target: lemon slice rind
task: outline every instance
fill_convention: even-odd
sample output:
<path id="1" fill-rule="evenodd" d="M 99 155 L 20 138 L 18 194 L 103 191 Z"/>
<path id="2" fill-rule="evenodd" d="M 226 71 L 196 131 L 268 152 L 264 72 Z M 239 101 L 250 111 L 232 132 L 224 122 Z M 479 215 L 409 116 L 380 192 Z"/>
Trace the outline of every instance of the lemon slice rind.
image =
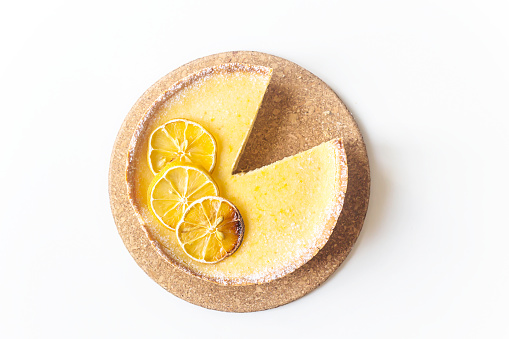
<path id="1" fill-rule="evenodd" d="M 179 244 L 185 253 L 192 259 L 199 262 L 207 264 L 215 264 L 225 259 L 234 253 L 238 249 L 242 242 L 244 235 L 245 228 L 243 219 L 237 207 L 230 201 L 221 197 L 215 196 L 208 196 L 199 199 L 190 204 L 186 210 L 175 230 L 176 237 Z M 225 227 L 224 226 L 235 222 L 236 226 L 232 224 L 230 228 L 235 228 L 235 235 L 236 237 L 235 242 L 232 247 L 227 249 L 222 248 L 225 253 L 216 260 L 205 260 L 205 255 L 202 255 L 202 258 L 198 258 L 187 251 L 186 244 L 182 241 L 181 232 L 183 227 L 186 223 L 185 218 L 197 205 L 201 205 L 202 210 L 206 213 L 203 209 L 203 203 L 208 200 L 214 200 L 218 201 L 220 205 L 224 203 L 228 204 L 233 209 L 233 215 L 230 220 L 224 221 L 223 216 L 220 216 L 219 225 L 212 225 L 209 219 L 209 225 L 212 229 L 215 226 L 214 232 L 209 233 L 203 237 L 213 238 L 217 242 L 225 239 L 225 234 L 219 231 L 219 226 L 223 224 L 222 230 L 224 231 Z M 218 211 L 220 207 L 217 208 L 215 215 L 215 219 L 218 220 Z M 205 246 L 203 254 L 207 249 Z"/>
<path id="2" fill-rule="evenodd" d="M 153 179 L 148 189 L 148 205 L 149 209 L 155 218 L 164 226 L 171 230 L 175 229 L 187 209 L 194 201 L 206 196 L 219 196 L 219 188 L 207 171 L 203 170 L 200 166 L 175 161 L 165 165 L 165 166 Z M 171 209 L 175 212 L 181 211 L 180 217 L 176 216 L 177 221 L 173 223 L 173 226 L 163 219 L 170 211 L 165 211 L 161 216 L 160 207 L 154 205 L 158 201 L 171 201 L 172 199 L 175 203 Z M 182 187 L 180 187 L 167 178 L 169 172 L 183 169 L 187 174 L 185 181 L 186 189 L 182 192 Z M 164 180 L 166 187 L 174 192 L 161 192 L 163 194 L 173 195 L 173 197 L 154 198 L 156 190 Z M 188 190 L 190 184 L 199 185 L 192 190 Z M 189 177 L 192 172 L 194 177 L 194 182 L 190 182 Z M 200 195 L 200 190 L 208 193 Z M 202 183 L 195 183 L 202 179 Z"/>
<path id="3" fill-rule="evenodd" d="M 154 136 L 158 131 L 163 131 L 167 138 L 172 140 L 176 148 L 184 147 L 186 148 L 191 146 L 191 144 L 184 145 L 177 144 L 173 137 L 168 134 L 166 127 L 179 122 L 185 123 L 184 138 L 186 133 L 189 124 L 197 128 L 202 132 L 194 141 L 201 138 L 204 134 L 213 147 L 213 151 L 208 154 L 189 154 L 194 158 L 197 156 L 202 157 L 211 158 L 211 162 L 208 168 L 196 161 L 189 160 L 185 162 L 185 156 L 178 158 L 177 154 L 173 161 L 177 161 L 191 163 L 200 165 L 206 169 L 210 174 L 214 169 L 216 162 L 217 144 L 215 139 L 210 132 L 207 131 L 204 127 L 197 123 L 186 119 L 179 118 L 170 120 L 157 128 L 150 134 L 148 146 L 149 146 L 149 150 L 147 154 L 147 159 L 150 169 L 155 176 L 159 173 L 154 168 L 154 166 L 152 157 L 155 152 L 172 153 L 171 151 L 153 147 L 153 142 Z M 160 167 L 162 167 L 171 161 L 165 161 L 165 164 Z M 188 142 L 187 138 L 184 142 Z"/>

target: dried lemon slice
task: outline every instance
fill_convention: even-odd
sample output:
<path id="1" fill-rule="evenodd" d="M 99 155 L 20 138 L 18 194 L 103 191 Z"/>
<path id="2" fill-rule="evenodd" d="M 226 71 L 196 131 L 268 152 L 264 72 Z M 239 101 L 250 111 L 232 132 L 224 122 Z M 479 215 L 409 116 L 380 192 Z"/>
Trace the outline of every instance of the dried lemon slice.
<path id="1" fill-rule="evenodd" d="M 212 135 L 199 124 L 185 119 L 176 119 L 169 121 L 165 124 L 159 127 L 151 134 L 149 142 L 148 162 L 153 173 L 156 174 L 168 163 L 174 160 L 178 160 L 182 162 L 188 162 L 199 165 L 210 172 L 214 169 L 216 158 L 216 142 Z"/>
<path id="2" fill-rule="evenodd" d="M 148 191 L 149 203 L 148 201 L 149 208 L 156 218 L 164 225 L 172 230 L 176 227 L 185 211 L 190 204 L 199 199 L 206 196 L 215 196 L 219 194 L 218 187 L 207 172 L 192 164 L 185 164 L 178 162 L 173 162 L 168 164 L 155 176 L 150 185 Z"/>
<path id="3" fill-rule="evenodd" d="M 235 252 L 240 245 L 242 241 L 244 233 L 244 223 L 239 211 L 231 202 L 223 198 L 217 197 L 204 197 L 191 204 L 185 212 L 181 220 L 176 229 L 176 233 L 178 241 L 186 253 L 193 259 L 203 263 L 215 263 L 222 260 Z"/>

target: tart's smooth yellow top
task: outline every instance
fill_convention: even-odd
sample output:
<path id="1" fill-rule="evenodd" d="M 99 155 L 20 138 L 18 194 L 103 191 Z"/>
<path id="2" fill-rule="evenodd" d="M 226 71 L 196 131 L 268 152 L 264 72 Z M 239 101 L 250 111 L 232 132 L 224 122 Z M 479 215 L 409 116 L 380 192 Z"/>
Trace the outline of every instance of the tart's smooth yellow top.
<path id="1" fill-rule="evenodd" d="M 237 64 L 225 64 L 202 70 L 180 81 L 156 101 L 138 127 L 131 144 L 128 162 L 127 181 L 130 199 L 148 234 L 164 255 L 176 264 L 194 274 L 215 282 L 226 284 L 246 284 L 267 282 L 291 272 L 312 258 L 328 239 L 335 225 L 343 204 L 347 181 L 346 155 L 341 141 L 336 139 L 299 154 L 245 174 L 231 174 L 244 147 L 270 79 L 272 70 L 266 67 Z M 148 140 L 154 130 L 168 121 L 177 118 L 183 118 L 199 123 L 213 135 L 217 143 L 217 160 L 215 168 L 211 175 L 219 187 L 220 195 L 234 203 L 238 208 L 244 220 L 245 226 L 244 239 L 237 252 L 217 264 L 207 264 L 194 261 L 186 255 L 179 245 L 174 232 L 161 225 L 149 211 L 147 203 L 147 190 L 154 175 L 150 169 L 148 161 Z"/>

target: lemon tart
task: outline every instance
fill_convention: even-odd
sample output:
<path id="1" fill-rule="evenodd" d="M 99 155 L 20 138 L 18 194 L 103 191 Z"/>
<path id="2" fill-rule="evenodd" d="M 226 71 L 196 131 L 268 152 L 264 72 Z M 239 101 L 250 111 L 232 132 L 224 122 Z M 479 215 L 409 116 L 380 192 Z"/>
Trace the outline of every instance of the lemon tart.
<path id="1" fill-rule="evenodd" d="M 333 230 L 342 208 L 346 191 L 348 174 L 345 151 L 341 140 L 335 139 L 303 152 L 247 173 L 232 174 L 245 146 L 273 71 L 266 67 L 241 64 L 223 64 L 201 70 L 179 81 L 156 100 L 139 124 L 131 141 L 129 152 L 126 177 L 130 200 L 147 234 L 162 255 L 174 264 L 190 273 L 207 280 L 226 285 L 238 285 L 268 282 L 288 274 L 308 261 L 324 246 Z M 165 124 L 176 119 L 184 119 L 201 125 L 214 137 L 217 154 L 211 177 L 217 184 L 220 196 L 234 203 L 241 215 L 244 223 L 243 241 L 235 253 L 223 260 L 213 264 L 193 260 L 182 248 L 173 229 L 164 225 L 151 213 L 149 203 L 149 189 L 155 175 L 150 163 L 150 142 L 152 134 Z"/>

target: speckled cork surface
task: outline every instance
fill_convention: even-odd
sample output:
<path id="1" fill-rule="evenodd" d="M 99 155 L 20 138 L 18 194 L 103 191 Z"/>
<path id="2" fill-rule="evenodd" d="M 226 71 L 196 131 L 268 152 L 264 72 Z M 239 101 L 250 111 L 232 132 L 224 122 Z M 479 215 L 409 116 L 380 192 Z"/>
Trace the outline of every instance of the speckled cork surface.
<path id="1" fill-rule="evenodd" d="M 278 307 L 302 297 L 316 288 L 328 278 L 343 262 L 353 246 L 362 228 L 369 200 L 370 178 L 367 154 L 361 134 L 352 116 L 339 98 L 325 83 L 308 71 L 290 61 L 274 56 L 258 52 L 227 52 L 202 58 L 184 65 L 165 76 L 146 91 L 129 112 L 121 127 L 114 145 L 110 164 L 109 187 L 111 208 L 119 234 L 128 250 L 138 264 L 154 281 L 173 294 L 189 302 L 210 309 L 233 312 L 252 312 Z M 274 71 L 251 135 L 238 165 L 238 171 L 247 171 L 260 167 L 305 150 L 336 137 L 342 137 L 347 155 L 349 178 L 344 206 L 335 229 L 327 243 L 314 258 L 291 274 L 265 284 L 242 286 L 224 286 L 202 280 L 175 267 L 161 256 L 150 243 L 140 224 L 128 199 L 125 179 L 126 159 L 129 143 L 138 123 L 153 102 L 175 82 L 203 68 L 228 62 L 246 63 L 271 67 Z"/>

